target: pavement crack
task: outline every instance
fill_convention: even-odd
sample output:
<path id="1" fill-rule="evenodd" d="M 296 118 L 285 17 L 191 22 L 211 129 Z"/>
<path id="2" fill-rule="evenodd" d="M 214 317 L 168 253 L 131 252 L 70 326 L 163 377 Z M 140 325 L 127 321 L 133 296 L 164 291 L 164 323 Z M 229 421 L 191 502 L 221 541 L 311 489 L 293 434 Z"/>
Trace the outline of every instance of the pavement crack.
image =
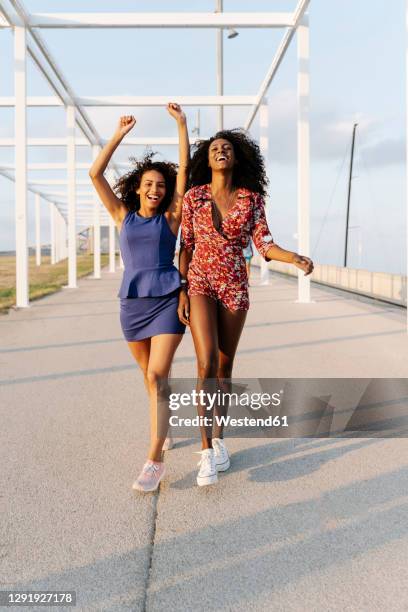
<path id="1" fill-rule="evenodd" d="M 149 551 L 149 559 L 147 575 L 145 589 L 144 598 L 142 606 L 142 612 L 147 612 L 147 608 L 148 594 L 150 588 L 152 568 L 152 564 L 154 551 L 156 531 L 157 524 L 158 510 L 158 506 L 160 491 L 160 483 L 157 492 L 154 496 L 153 503 L 153 517 L 152 526 L 150 534 Z"/>

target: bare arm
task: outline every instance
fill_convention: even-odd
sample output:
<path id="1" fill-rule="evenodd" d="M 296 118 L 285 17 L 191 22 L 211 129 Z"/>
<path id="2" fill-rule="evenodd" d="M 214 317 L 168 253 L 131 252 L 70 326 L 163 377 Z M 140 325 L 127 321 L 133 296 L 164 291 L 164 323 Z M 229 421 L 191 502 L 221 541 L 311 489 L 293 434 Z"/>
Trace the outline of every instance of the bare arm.
<path id="1" fill-rule="evenodd" d="M 266 255 L 266 260 L 274 260 L 292 264 L 301 269 L 305 272 L 305 276 L 309 274 L 313 271 L 314 267 L 313 263 L 311 259 L 305 256 L 299 255 L 298 253 L 289 251 L 284 249 L 280 247 L 276 244 L 272 244 L 268 249 Z"/>
<path id="2" fill-rule="evenodd" d="M 181 244 L 179 255 L 179 271 L 182 279 L 187 279 L 187 275 L 188 271 L 193 255 L 193 251 L 187 249 Z"/>
<path id="3" fill-rule="evenodd" d="M 132 129 L 136 122 L 134 116 L 124 116 L 120 118 L 118 126 L 114 134 L 101 151 L 89 170 L 89 175 L 96 190 L 102 202 L 120 229 L 120 226 L 127 213 L 127 209 L 119 198 L 115 194 L 104 176 L 104 173 L 114 152 L 121 142 L 126 134 Z"/>
<path id="4" fill-rule="evenodd" d="M 179 167 L 177 177 L 175 190 L 172 202 L 167 211 L 166 215 L 173 232 L 176 234 L 181 222 L 183 197 L 186 191 L 190 156 L 190 149 L 188 132 L 186 118 L 185 114 L 179 105 L 174 103 L 168 103 L 167 108 L 170 115 L 177 121 L 179 144 Z"/>
<path id="5" fill-rule="evenodd" d="M 182 286 L 179 297 L 178 314 L 180 321 L 186 325 L 189 325 L 190 309 L 189 298 L 187 292 L 187 284 L 182 284 Z M 193 251 L 187 249 L 182 245 L 180 246 L 179 261 L 179 269 L 182 279 L 187 279 L 188 269 L 192 259 Z"/>
<path id="6" fill-rule="evenodd" d="M 313 271 L 313 261 L 307 257 L 302 256 L 294 252 L 283 249 L 274 242 L 267 223 L 265 213 L 265 206 L 263 198 L 259 195 L 257 195 L 253 205 L 254 217 L 254 224 L 252 232 L 252 237 L 258 251 L 265 260 L 273 260 L 280 261 L 292 264 L 304 271 L 306 276 Z"/>

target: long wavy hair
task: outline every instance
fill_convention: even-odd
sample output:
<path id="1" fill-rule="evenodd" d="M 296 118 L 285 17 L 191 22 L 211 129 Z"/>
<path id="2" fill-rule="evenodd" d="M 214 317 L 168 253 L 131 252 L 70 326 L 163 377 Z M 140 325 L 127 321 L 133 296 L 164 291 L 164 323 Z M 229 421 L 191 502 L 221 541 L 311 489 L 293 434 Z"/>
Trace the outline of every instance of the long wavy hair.
<path id="1" fill-rule="evenodd" d="M 165 182 L 166 191 L 163 199 L 158 209 L 158 213 L 162 213 L 166 211 L 172 201 L 175 189 L 177 173 L 177 165 L 171 162 L 165 161 L 153 161 L 154 152 L 147 152 L 142 159 L 138 160 L 134 158 L 129 158 L 135 167 L 129 172 L 120 178 L 113 187 L 115 192 L 129 211 L 134 212 L 140 210 L 140 198 L 136 191 L 140 186 L 143 174 L 148 171 L 154 170 L 162 174 Z"/>
<path id="2" fill-rule="evenodd" d="M 242 187 L 261 194 L 262 196 L 266 196 L 268 183 L 265 168 L 264 160 L 259 147 L 247 134 L 243 129 L 235 129 L 231 130 L 225 130 L 217 132 L 214 136 L 206 140 L 198 141 L 193 148 L 194 153 L 191 160 L 190 169 L 190 187 L 211 183 L 212 171 L 208 164 L 208 154 L 209 148 L 212 142 L 217 139 L 224 139 L 230 142 L 234 150 L 236 161 L 233 171 L 232 182 L 235 188 Z"/>

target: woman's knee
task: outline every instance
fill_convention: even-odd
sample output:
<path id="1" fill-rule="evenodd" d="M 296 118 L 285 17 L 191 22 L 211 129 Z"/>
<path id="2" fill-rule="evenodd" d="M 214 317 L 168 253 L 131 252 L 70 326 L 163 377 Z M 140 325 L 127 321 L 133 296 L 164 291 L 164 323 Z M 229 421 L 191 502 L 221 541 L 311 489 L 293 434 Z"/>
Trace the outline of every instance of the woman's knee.
<path id="1" fill-rule="evenodd" d="M 211 354 L 202 358 L 198 358 L 197 364 L 198 374 L 199 378 L 216 378 L 218 369 L 218 356 L 215 354 Z"/>
<path id="2" fill-rule="evenodd" d="M 145 376 L 146 383 L 151 387 L 152 386 L 157 386 L 160 382 L 164 380 L 163 374 L 154 369 L 147 368 Z"/>
<path id="3" fill-rule="evenodd" d="M 225 363 L 220 365 L 217 372 L 217 377 L 219 378 L 223 378 L 230 379 L 232 376 L 233 364 L 233 360 L 229 361 L 231 362 Z"/>

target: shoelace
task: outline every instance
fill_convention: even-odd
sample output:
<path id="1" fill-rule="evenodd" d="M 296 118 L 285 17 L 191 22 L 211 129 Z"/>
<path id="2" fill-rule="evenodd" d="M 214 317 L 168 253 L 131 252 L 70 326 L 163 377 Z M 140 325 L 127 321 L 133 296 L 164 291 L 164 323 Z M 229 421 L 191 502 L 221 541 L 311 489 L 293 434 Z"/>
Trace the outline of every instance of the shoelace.
<path id="1" fill-rule="evenodd" d="M 226 459 L 227 455 L 227 450 L 223 443 L 222 442 L 218 442 L 217 444 L 216 442 L 216 447 L 219 454 L 221 455 L 222 459 Z"/>
<path id="2" fill-rule="evenodd" d="M 215 455 L 206 453 L 204 456 L 201 451 L 197 451 L 196 454 L 200 454 L 201 458 L 197 465 L 197 466 L 201 466 L 205 464 L 206 462 L 210 464 L 211 469 L 215 468 Z"/>
<path id="3" fill-rule="evenodd" d="M 145 473 L 150 473 L 148 472 L 154 473 L 158 471 L 159 469 L 159 467 L 157 465 L 152 463 L 153 464 L 146 465 L 144 466 L 143 471 Z"/>

